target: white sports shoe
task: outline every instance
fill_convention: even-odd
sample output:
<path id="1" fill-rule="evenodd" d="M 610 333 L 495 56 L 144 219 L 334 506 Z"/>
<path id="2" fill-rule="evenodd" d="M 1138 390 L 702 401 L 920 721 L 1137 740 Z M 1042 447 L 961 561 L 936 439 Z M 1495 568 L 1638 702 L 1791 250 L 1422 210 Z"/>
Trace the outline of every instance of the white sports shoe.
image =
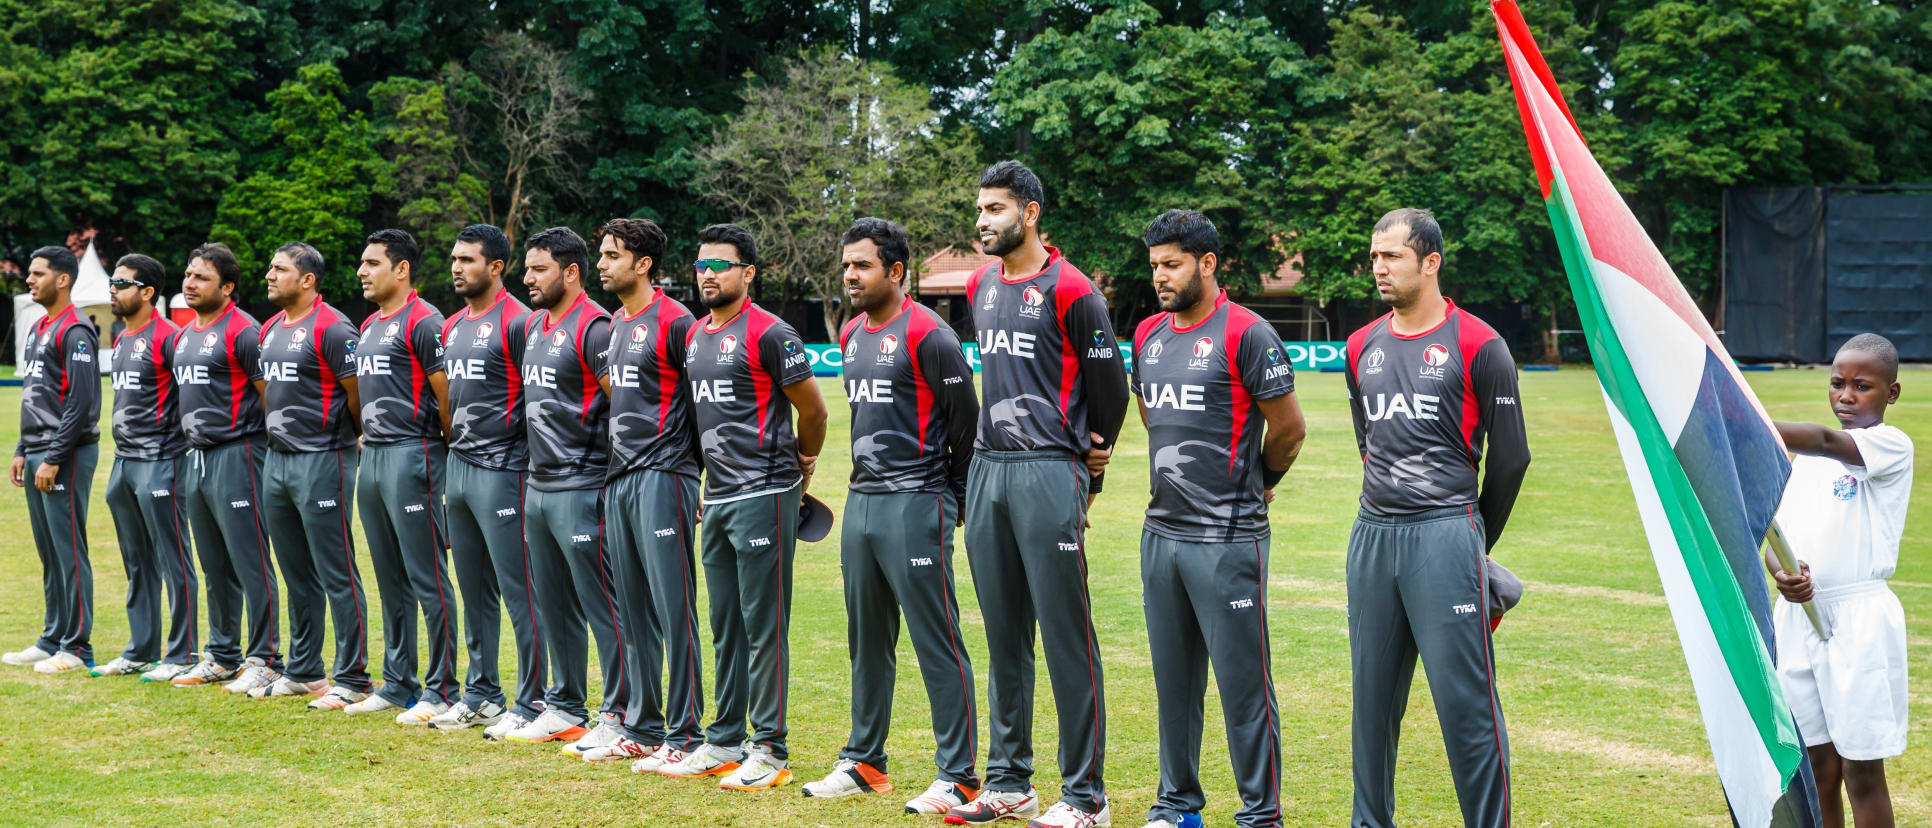
<path id="1" fill-rule="evenodd" d="M 1029 820 L 1039 815 L 1040 809 L 1037 791 L 1031 788 L 1024 792 L 1009 792 L 984 789 L 973 800 L 947 812 L 947 822 L 951 824 L 972 824 L 989 823 L 1002 819 Z"/>
<path id="2" fill-rule="evenodd" d="M 679 763 L 685 759 L 686 753 L 680 749 L 666 744 L 661 746 L 649 756 L 634 761 L 631 765 L 631 769 L 634 773 L 647 774 L 658 773 L 662 768 Z"/>
<path id="3" fill-rule="evenodd" d="M 18 666 L 31 666 L 43 660 L 51 658 L 53 654 L 42 650 L 36 646 L 30 645 L 29 647 L 19 651 L 8 652 L 0 655 L 0 663 Z"/>
<path id="4" fill-rule="evenodd" d="M 891 792 L 893 788 L 886 774 L 867 764 L 846 758 L 836 760 L 833 770 L 822 779 L 807 783 L 802 787 L 803 796 L 815 798 L 838 798 L 858 794 Z"/>
<path id="5" fill-rule="evenodd" d="M 480 725 L 488 727 L 497 724 L 504 716 L 503 707 L 495 702 L 484 701 L 479 708 L 473 708 L 466 702 L 460 700 L 446 711 L 432 718 L 427 724 L 431 729 L 448 730 L 458 730 Z"/>
<path id="6" fill-rule="evenodd" d="M 400 706 L 377 694 L 370 693 L 365 698 L 342 707 L 343 712 L 350 715 L 383 712 L 391 710 L 401 710 Z"/>
<path id="7" fill-rule="evenodd" d="M 1111 825 L 1110 805 L 1103 802 L 1100 811 L 1096 814 L 1089 814 L 1063 801 L 1049 808 L 1045 814 L 1029 824 L 1029 828 L 1098 828 Z"/>
<path id="8" fill-rule="evenodd" d="M 533 720 L 525 718 L 522 714 L 515 712 L 507 712 L 495 723 L 484 728 L 483 735 L 486 740 L 501 741 L 511 732 L 528 724 Z"/>
<path id="9" fill-rule="evenodd" d="M 719 781 L 720 789 L 748 791 L 763 790 L 778 787 L 791 781 L 793 776 L 787 762 L 775 758 L 768 749 L 760 747 L 747 748 L 745 761 L 735 770 Z"/>
<path id="10" fill-rule="evenodd" d="M 1148 821 L 1143 828 L 1179 828 L 1176 823 L 1163 819 Z"/>
<path id="11" fill-rule="evenodd" d="M 942 815 L 970 801 L 977 791 L 962 784 L 941 779 L 934 782 L 921 794 L 906 802 L 904 810 L 907 814 Z"/>
<path id="12" fill-rule="evenodd" d="M 236 667 L 228 667 L 211 660 L 198 663 L 176 675 L 170 681 L 172 686 L 179 687 L 203 686 L 233 679 L 241 671 Z"/>
<path id="13" fill-rule="evenodd" d="M 624 733 L 613 716 L 599 715 L 597 725 L 586 734 L 572 742 L 561 747 L 561 752 L 574 756 L 583 757 L 587 752 L 607 747 L 623 737 Z"/>
<path id="14" fill-rule="evenodd" d="M 139 662 L 118 656 L 107 663 L 95 666 L 90 672 L 90 676 L 97 677 L 131 675 L 146 672 L 155 666 L 155 662 Z"/>
<path id="15" fill-rule="evenodd" d="M 582 725 L 570 723 L 554 710 L 546 710 L 534 720 L 505 734 L 504 739 L 512 742 L 535 743 L 576 739 L 582 737 L 587 731 Z"/>
<path id="16" fill-rule="evenodd" d="M 141 674 L 140 681 L 154 683 L 169 683 L 176 677 L 186 672 L 195 665 L 186 664 L 162 663 Z"/>
<path id="17" fill-rule="evenodd" d="M 338 685 L 328 688 L 320 697 L 310 701 L 307 705 L 308 709 L 317 710 L 344 710 L 351 705 L 364 701 L 369 698 L 371 694 Z"/>
<path id="18" fill-rule="evenodd" d="M 47 674 L 67 672 L 87 669 L 87 664 L 77 656 L 71 653 L 63 651 L 33 664 L 35 672 Z"/>
<path id="19" fill-rule="evenodd" d="M 632 760 L 641 761 L 654 753 L 659 745 L 645 745 L 636 741 L 625 735 L 620 735 L 610 744 L 589 749 L 579 754 L 585 762 L 594 762 L 624 760 Z"/>
<path id="20" fill-rule="evenodd" d="M 224 692 L 235 694 L 245 694 L 260 687 L 266 687 L 281 677 L 280 673 L 269 668 L 261 659 L 250 657 L 243 662 L 241 674 L 223 687 Z"/>
<path id="21" fill-rule="evenodd" d="M 741 751 L 712 745 L 706 743 L 689 752 L 679 761 L 661 766 L 658 771 L 662 775 L 677 778 L 688 778 L 725 775 L 739 768 Z"/>
<path id="22" fill-rule="evenodd" d="M 404 712 L 398 714 L 395 719 L 397 724 L 412 726 L 425 726 L 433 719 L 449 710 L 449 705 L 439 702 L 423 699 Z"/>
<path id="23" fill-rule="evenodd" d="M 251 698 L 271 698 L 317 696 L 322 695 L 330 686 L 326 680 L 319 679 L 311 682 L 299 682 L 284 675 L 269 684 L 248 691 L 247 695 Z"/>

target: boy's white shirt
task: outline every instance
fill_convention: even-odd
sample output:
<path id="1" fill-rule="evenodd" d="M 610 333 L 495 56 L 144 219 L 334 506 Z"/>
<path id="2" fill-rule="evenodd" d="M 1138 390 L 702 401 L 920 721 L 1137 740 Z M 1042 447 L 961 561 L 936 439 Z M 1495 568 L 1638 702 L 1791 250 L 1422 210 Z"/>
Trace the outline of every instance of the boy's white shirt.
<path id="1" fill-rule="evenodd" d="M 1778 520 L 1797 557 L 1809 566 L 1815 589 L 1823 591 L 1860 582 L 1890 578 L 1896 569 L 1899 546 L 1913 483 L 1913 443 L 1899 428 L 1883 423 L 1870 427 L 1844 430 L 1857 444 L 1865 465 L 1855 467 L 1827 457 L 1796 455 L 1778 512 Z"/>

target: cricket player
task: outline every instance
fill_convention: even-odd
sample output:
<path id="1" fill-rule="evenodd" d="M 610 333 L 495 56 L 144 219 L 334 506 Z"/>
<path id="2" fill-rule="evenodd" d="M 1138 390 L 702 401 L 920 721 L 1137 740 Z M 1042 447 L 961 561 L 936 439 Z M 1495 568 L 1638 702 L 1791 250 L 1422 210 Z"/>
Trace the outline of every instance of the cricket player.
<path id="1" fill-rule="evenodd" d="M 100 385 L 96 329 L 70 302 L 79 264 L 71 250 L 53 245 L 35 250 L 30 259 L 28 285 L 30 296 L 47 311 L 33 326 L 26 360 L 19 370 L 24 380 L 21 402 L 20 438 L 11 467 L 11 480 L 16 487 L 26 488 L 29 523 L 42 566 L 45 607 L 43 631 L 33 646 L 4 656 L 7 664 L 30 665 L 43 674 L 92 668 L 93 578 L 86 533 L 88 498 L 98 457 Z"/>
<path id="2" fill-rule="evenodd" d="M 853 468 L 842 528 L 841 555 L 851 672 L 852 729 L 830 775 L 804 786 L 805 795 L 826 798 L 891 791 L 885 746 L 892 714 L 901 611 L 906 617 L 931 710 L 938 778 L 904 806 L 908 813 L 941 815 L 978 795 L 976 716 L 973 670 L 960 633 L 953 564 L 953 534 L 961 515 L 979 413 L 970 370 L 955 333 L 936 313 L 906 296 L 910 251 L 905 229 L 882 218 L 861 218 L 842 237 L 843 284 L 856 315 L 841 331 L 842 371 L 850 409 Z"/>
<path id="3" fill-rule="evenodd" d="M 1273 327 L 1229 298 L 1217 281 L 1221 242 L 1213 222 L 1197 211 L 1169 210 L 1151 222 L 1144 236 L 1161 313 L 1142 321 L 1135 335 L 1134 384 L 1141 420 L 1148 430 L 1152 492 L 1141 538 L 1143 595 L 1158 704 L 1160 739 L 1160 781 L 1156 801 L 1147 816 L 1147 828 L 1197 827 L 1205 799 L 1199 777 L 1202 706 L 1210 663 L 1220 692 L 1231 763 L 1243 803 L 1234 820 L 1244 828 L 1282 826 L 1280 717 L 1272 680 L 1266 595 L 1270 535 L 1266 505 L 1299 451 L 1306 430 L 1287 353 Z"/>
<path id="4" fill-rule="evenodd" d="M 982 365 L 981 411 L 966 500 L 966 547 L 985 623 L 990 653 L 988 708 L 990 740 L 985 788 L 974 801 L 951 810 L 945 819 L 954 825 L 1031 818 L 1041 810 L 1031 782 L 1035 620 L 1042 637 L 1058 715 L 1062 799 L 1028 825 L 1038 828 L 1079 828 L 1112 824 L 1103 782 L 1105 723 L 1102 661 L 1093 628 L 1084 539 L 1088 510 L 1102 487 L 1102 475 L 1125 415 L 1130 390 L 1104 299 L 1085 275 L 1041 239 L 1041 223 L 1045 194 L 1037 175 L 1016 161 L 1002 161 L 985 170 L 979 181 L 977 225 L 985 252 L 1000 258 L 969 276 L 967 289 Z"/>
<path id="5" fill-rule="evenodd" d="M 1418 654 L 1425 666 L 1466 826 L 1506 826 L 1511 815 L 1506 728 L 1495 689 L 1486 557 L 1503 530 L 1530 461 L 1512 356 L 1494 330 L 1441 295 L 1442 235 L 1434 216 L 1424 209 L 1399 209 L 1384 216 L 1374 228 L 1369 254 L 1378 294 L 1393 310 L 1348 338 L 1346 382 L 1363 471 L 1360 511 L 1349 540 L 1346 575 L 1353 690 L 1353 770 L 1355 794 L 1351 827 L 1378 828 L 1394 825 L 1393 783 L 1398 737 Z"/>
<path id="6" fill-rule="evenodd" d="M 705 472 L 702 548 L 716 665 L 717 713 L 701 744 L 679 762 L 661 767 L 660 774 L 676 777 L 722 776 L 720 788 L 757 791 L 789 783 L 787 711 L 794 556 L 799 509 L 826 434 L 827 413 L 802 342 L 790 325 L 750 301 L 747 288 L 756 276 L 758 253 L 753 236 L 739 225 L 723 224 L 702 229 L 694 269 L 708 317 L 690 329 L 683 372 L 689 384 Z"/>

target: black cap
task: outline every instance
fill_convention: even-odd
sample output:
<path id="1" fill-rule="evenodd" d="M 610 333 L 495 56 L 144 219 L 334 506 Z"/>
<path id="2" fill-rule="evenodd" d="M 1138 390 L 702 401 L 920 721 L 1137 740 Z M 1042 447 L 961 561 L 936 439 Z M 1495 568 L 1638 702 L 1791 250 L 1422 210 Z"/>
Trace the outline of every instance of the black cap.
<path id="1" fill-rule="evenodd" d="M 807 542 L 820 542 L 828 536 L 834 522 L 833 512 L 824 502 L 809 494 L 804 494 L 801 499 L 799 521 L 797 529 L 797 538 Z"/>
<path id="2" fill-rule="evenodd" d="M 1499 622 L 1503 615 L 1516 605 L 1521 599 L 1524 589 L 1522 581 L 1510 571 L 1492 559 L 1485 557 L 1485 572 L 1488 583 L 1488 613 L 1493 625 Z"/>

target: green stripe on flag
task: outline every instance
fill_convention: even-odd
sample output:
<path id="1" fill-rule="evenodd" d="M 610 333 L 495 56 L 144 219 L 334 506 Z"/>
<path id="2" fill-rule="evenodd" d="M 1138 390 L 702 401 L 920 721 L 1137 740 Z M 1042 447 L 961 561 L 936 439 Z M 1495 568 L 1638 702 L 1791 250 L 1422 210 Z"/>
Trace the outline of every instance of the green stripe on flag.
<path id="1" fill-rule="evenodd" d="M 1731 677 L 1783 782 L 1788 785 L 1803 756 L 1803 749 L 1766 648 L 1702 506 L 1645 395 L 1605 309 L 1595 281 L 1594 261 L 1563 172 L 1552 154 L 1552 183 L 1547 205 L 1599 380 L 1633 429 L 1704 613 Z"/>

